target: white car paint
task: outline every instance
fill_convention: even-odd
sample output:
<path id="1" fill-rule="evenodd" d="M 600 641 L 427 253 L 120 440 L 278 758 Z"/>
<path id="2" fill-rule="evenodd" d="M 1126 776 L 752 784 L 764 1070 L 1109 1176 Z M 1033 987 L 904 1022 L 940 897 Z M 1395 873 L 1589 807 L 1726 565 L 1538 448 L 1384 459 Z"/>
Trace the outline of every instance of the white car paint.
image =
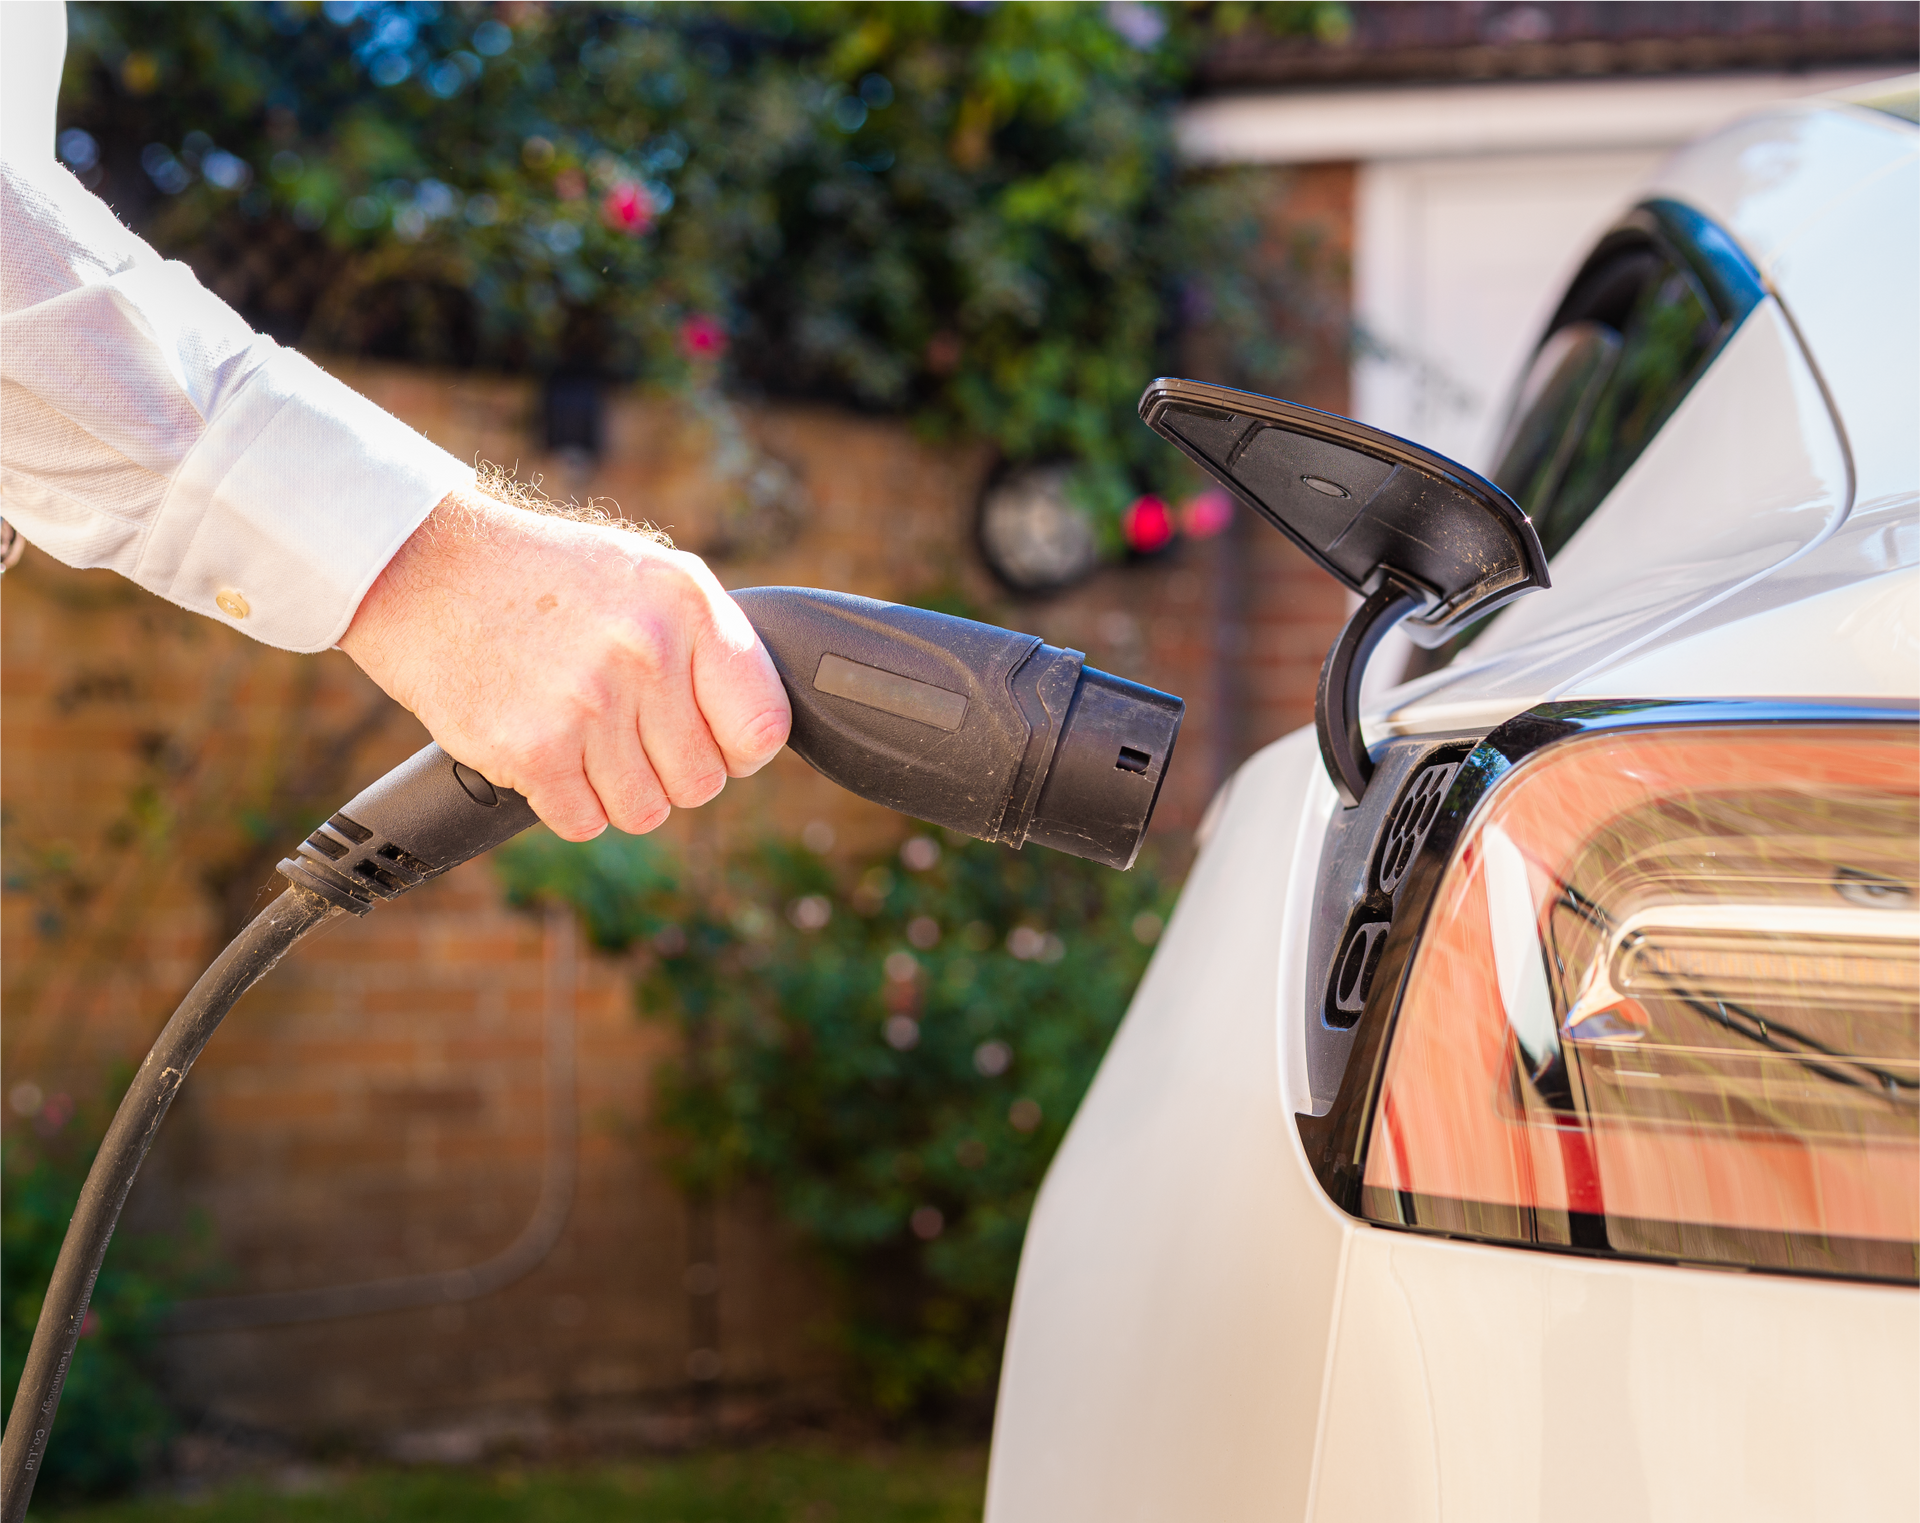
<path id="1" fill-rule="evenodd" d="M 1346 1263 L 1313 1505 L 1302 1515 L 1318 1520 L 1471 1523 L 1502 1519 L 1605 1520 L 1904 1519 L 1920 1513 L 1913 1440 L 1920 1427 L 1920 1298 L 1909 1290 L 1578 1258 L 1439 1240 L 1355 1226 Z"/>
<path id="2" fill-rule="evenodd" d="M 1028 1233 L 1007 1347 L 988 1489 L 989 1523 L 1128 1519 L 1393 1520 L 1913 1518 L 1920 1515 L 1920 1295 L 1908 1289 L 1666 1266 L 1453 1242 L 1368 1226 L 1333 1207 L 1311 1174 L 1293 1119 L 1305 1100 L 1305 930 L 1332 793 L 1309 732 L 1262 751 L 1230 783 L 1158 954 L 1046 1181 Z M 1721 221 L 1757 261 L 1772 290 L 1641 460 L 1553 564 L 1554 589 L 1512 606 L 1456 667 L 1388 696 L 1371 733 L 1494 723 L 1553 696 L 1920 698 L 1920 180 L 1920 132 L 1846 106 L 1776 110 L 1683 152 L 1654 184 Z"/>

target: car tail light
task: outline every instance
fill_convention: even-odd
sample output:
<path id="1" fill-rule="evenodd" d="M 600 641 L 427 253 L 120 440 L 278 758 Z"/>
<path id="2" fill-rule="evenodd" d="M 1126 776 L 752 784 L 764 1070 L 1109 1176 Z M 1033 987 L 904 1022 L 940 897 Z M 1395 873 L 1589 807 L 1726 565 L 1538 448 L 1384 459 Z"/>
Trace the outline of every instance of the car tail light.
<path id="1" fill-rule="evenodd" d="M 1502 1241 L 1751 1267 L 1912 1281 L 1920 1251 L 1920 754 L 1910 725 L 1807 725 L 1607 730 L 1547 746 L 1504 777 L 1465 824 L 1434 890 L 1394 1019 L 1363 1153 L 1359 1213 L 1373 1220 Z"/>

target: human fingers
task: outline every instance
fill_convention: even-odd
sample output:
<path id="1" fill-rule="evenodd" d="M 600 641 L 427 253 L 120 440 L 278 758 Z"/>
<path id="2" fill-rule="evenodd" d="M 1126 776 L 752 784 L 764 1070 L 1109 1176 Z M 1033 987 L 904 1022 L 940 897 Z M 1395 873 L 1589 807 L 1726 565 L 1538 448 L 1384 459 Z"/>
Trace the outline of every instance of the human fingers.
<path id="1" fill-rule="evenodd" d="M 706 615 L 705 600 L 697 591 L 690 597 L 684 571 L 675 576 L 651 579 L 641 587 L 654 595 L 617 618 L 601 620 L 604 670 L 612 691 L 620 695 L 626 739 L 643 748 L 646 777 L 663 800 L 679 807 L 694 807 L 716 796 L 724 784 L 727 768 L 694 695 L 690 670 L 692 645 Z M 589 767 L 598 789 L 601 779 L 590 750 Z M 627 828 L 609 807 L 615 824 Z"/>
<path id="2" fill-rule="evenodd" d="M 771 659 L 744 612 L 702 565 L 699 569 L 707 603 L 707 620 L 697 631 L 692 654 L 693 693 L 730 776 L 749 776 L 767 763 L 786 742 L 792 725 L 789 698 Z"/>
<path id="3" fill-rule="evenodd" d="M 670 816 L 672 804 L 680 802 L 663 783 L 646 750 L 633 712 L 624 710 L 618 716 L 593 727 L 585 737 L 584 769 L 588 783 L 613 827 L 634 836 L 658 828 Z"/>
<path id="4" fill-rule="evenodd" d="M 578 733 L 563 730 L 525 747 L 519 757 L 498 763 L 499 781 L 523 794 L 538 817 L 558 836 L 568 841 L 581 842 L 593 839 L 606 829 L 610 818 L 594 788 L 589 783 Z M 478 770 L 491 779 L 494 769 L 482 766 Z"/>
<path id="5" fill-rule="evenodd" d="M 674 679 L 653 685 L 641 702 L 638 725 L 640 741 L 667 800 L 677 807 L 692 808 L 711 800 L 723 789 L 728 773 L 727 764 L 696 701 L 689 674 L 684 666 Z"/>

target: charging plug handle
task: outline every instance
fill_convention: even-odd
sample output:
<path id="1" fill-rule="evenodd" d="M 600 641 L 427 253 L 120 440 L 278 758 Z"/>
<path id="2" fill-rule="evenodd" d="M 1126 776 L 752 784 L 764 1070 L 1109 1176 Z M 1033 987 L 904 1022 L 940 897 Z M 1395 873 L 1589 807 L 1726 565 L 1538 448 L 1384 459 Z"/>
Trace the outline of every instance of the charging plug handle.
<path id="1" fill-rule="evenodd" d="M 790 748 L 827 777 L 860 796 L 971 837 L 1018 847 L 1030 840 L 1124 870 L 1134 861 L 1166 773 L 1183 715 L 1181 699 L 1085 666 L 1083 653 L 964 618 L 828 591 L 777 586 L 735 594 L 768 648 L 794 711 Z M 537 822 L 525 799 L 429 746 L 341 807 L 279 865 L 285 877 L 357 916 L 502 843 Z"/>
<path id="2" fill-rule="evenodd" d="M 538 822 L 523 795 L 494 785 L 432 743 L 356 796 L 320 826 L 278 867 L 283 876 L 357 916 L 501 844 Z"/>

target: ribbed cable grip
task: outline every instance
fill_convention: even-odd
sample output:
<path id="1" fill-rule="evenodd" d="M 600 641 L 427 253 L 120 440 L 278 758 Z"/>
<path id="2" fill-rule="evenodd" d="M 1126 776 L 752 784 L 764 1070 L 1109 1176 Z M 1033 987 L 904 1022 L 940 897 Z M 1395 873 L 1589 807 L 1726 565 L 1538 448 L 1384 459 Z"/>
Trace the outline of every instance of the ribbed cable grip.
<path id="1" fill-rule="evenodd" d="M 497 788 L 432 744 L 355 798 L 319 827 L 278 868 L 284 876 L 356 915 L 367 915 L 377 903 L 391 900 L 530 827 L 537 819 L 523 797 L 510 790 Z"/>

